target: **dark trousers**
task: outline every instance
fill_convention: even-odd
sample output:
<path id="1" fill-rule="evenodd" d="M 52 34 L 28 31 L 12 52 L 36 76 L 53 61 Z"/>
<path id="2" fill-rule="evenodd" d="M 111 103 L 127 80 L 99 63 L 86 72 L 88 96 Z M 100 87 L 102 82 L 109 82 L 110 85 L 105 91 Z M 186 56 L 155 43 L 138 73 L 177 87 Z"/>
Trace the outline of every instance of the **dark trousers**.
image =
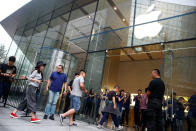
<path id="1" fill-rule="evenodd" d="M 139 108 L 134 108 L 134 118 L 135 124 L 136 126 L 140 126 L 141 123 L 140 118 L 140 112 Z"/>
<path id="2" fill-rule="evenodd" d="M 191 123 L 190 118 L 191 117 L 187 116 L 187 123 L 188 131 L 191 131 Z"/>
<path id="3" fill-rule="evenodd" d="M 128 127 L 129 121 L 129 109 L 125 109 L 124 111 L 123 109 L 122 116 L 122 121 L 121 119 L 122 123 L 123 124 L 124 124 L 124 120 L 126 117 L 126 124 Z"/>
<path id="4" fill-rule="evenodd" d="M 112 119 L 116 128 L 117 126 L 118 128 L 119 124 L 118 119 L 116 115 L 112 114 L 111 115 Z M 109 113 L 105 112 L 103 115 L 103 116 L 99 124 L 102 125 L 104 124 L 102 123 L 104 123 L 107 118 L 108 120 Z"/>
<path id="5" fill-rule="evenodd" d="M 148 116 L 147 123 L 147 127 L 148 131 L 163 131 L 163 123 L 162 110 L 159 110 L 151 109 L 148 111 L 147 118 Z"/>
<path id="6" fill-rule="evenodd" d="M 0 84 L 0 99 L 3 95 L 4 104 L 4 108 L 5 107 L 8 97 L 10 91 L 11 85 L 11 83 L 6 81 L 4 82 L 5 81 L 1 81 Z"/>
<path id="7" fill-rule="evenodd" d="M 166 121 L 165 126 L 165 131 L 169 131 L 169 128 L 171 128 L 171 131 L 177 131 L 176 120 L 174 117 L 172 121 L 169 117 Z"/>
<path id="8" fill-rule="evenodd" d="M 146 116 L 147 112 L 147 109 L 142 109 L 141 112 L 141 121 L 142 127 L 142 131 L 144 131 L 147 126 L 147 114 Z"/>
<path id="9" fill-rule="evenodd" d="M 90 102 L 87 102 L 86 107 L 86 115 L 90 116 L 91 114 L 92 108 L 92 104 L 94 103 Z"/>

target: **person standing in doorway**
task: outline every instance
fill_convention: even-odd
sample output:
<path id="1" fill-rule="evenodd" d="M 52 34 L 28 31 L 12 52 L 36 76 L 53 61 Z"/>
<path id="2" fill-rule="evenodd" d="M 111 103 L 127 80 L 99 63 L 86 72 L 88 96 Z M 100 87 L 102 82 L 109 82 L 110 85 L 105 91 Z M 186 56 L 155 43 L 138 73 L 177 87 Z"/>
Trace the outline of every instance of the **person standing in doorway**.
<path id="1" fill-rule="evenodd" d="M 142 131 L 144 131 L 146 129 L 147 125 L 147 117 L 146 112 L 147 114 L 147 109 L 148 97 L 150 93 L 149 92 L 147 87 L 145 90 L 145 93 L 142 95 L 140 103 L 142 104 L 140 104 L 141 114 L 141 119 Z"/>
<path id="2" fill-rule="evenodd" d="M 175 130 L 180 131 L 184 131 L 184 123 L 185 115 L 184 111 L 186 107 L 185 108 L 184 102 L 184 98 L 183 97 L 179 97 L 177 104 L 176 117 L 176 125 L 177 129 Z"/>
<path id="3" fill-rule="evenodd" d="M 126 125 L 128 128 L 129 122 L 129 117 L 130 107 L 131 101 L 130 94 L 131 93 L 127 92 L 125 98 L 124 97 L 123 107 L 122 120 L 122 125 L 124 125 L 124 118 L 126 118 Z"/>
<path id="4" fill-rule="evenodd" d="M 36 92 L 40 86 L 40 85 L 43 81 L 43 76 L 42 72 L 44 69 L 46 65 L 46 63 L 45 65 L 42 61 L 38 61 L 36 66 L 35 69 L 30 76 L 26 77 L 28 76 L 22 76 L 21 79 L 25 79 L 30 81 L 29 85 L 26 91 L 26 96 L 25 98 L 13 112 L 11 112 L 10 116 L 13 118 L 18 118 L 17 114 L 15 114 L 19 111 L 22 111 L 27 108 L 31 113 L 31 118 L 30 122 L 35 123 L 33 122 L 38 122 L 41 120 L 37 118 L 35 114 L 36 114 Z"/>
<path id="5" fill-rule="evenodd" d="M 135 128 L 138 129 L 139 129 L 141 123 L 140 116 L 140 103 L 142 92 L 142 90 L 140 89 L 138 89 L 138 95 L 134 97 L 135 104 L 134 109 L 134 114 Z"/>
<path id="6" fill-rule="evenodd" d="M 80 108 L 81 100 L 80 102 L 80 97 L 82 97 L 82 90 L 86 95 L 87 91 L 84 85 L 84 79 L 86 75 L 85 71 L 83 70 L 80 71 L 80 76 L 78 76 L 78 77 L 74 79 L 73 84 L 73 88 L 71 92 L 70 101 L 70 109 L 66 112 L 64 114 L 60 114 L 60 122 L 62 126 L 63 124 L 63 119 L 68 116 L 69 116 L 69 126 L 76 126 L 78 125 L 73 122 L 73 117 L 74 113 L 78 112 Z"/>
<path id="7" fill-rule="evenodd" d="M 46 91 L 49 91 L 49 97 L 48 102 L 46 106 L 45 111 L 44 119 L 47 119 L 49 115 L 49 119 L 54 120 L 54 115 L 56 107 L 56 104 L 58 99 L 60 95 L 60 93 L 63 87 L 64 87 L 66 91 L 66 87 L 67 77 L 63 72 L 64 67 L 62 65 L 58 65 L 60 66 L 57 66 L 57 71 L 52 73 L 49 80 L 48 81 L 48 82 L 46 86 Z"/>
<path id="8" fill-rule="evenodd" d="M 165 85 L 163 81 L 162 81 L 160 77 L 160 73 L 159 69 L 154 69 L 152 72 L 152 76 L 153 80 L 150 83 L 148 87 L 149 92 L 150 90 L 150 95 L 149 95 L 147 107 L 149 111 L 148 112 L 148 116 L 149 118 L 147 124 L 147 130 L 150 131 L 163 131 L 163 125 L 162 108 L 162 103 L 165 89 Z"/>
<path id="9" fill-rule="evenodd" d="M 3 100 L 4 106 L 5 108 L 6 104 L 8 96 L 11 86 L 13 80 L 16 75 L 16 69 L 17 69 L 14 65 L 14 64 L 16 60 L 17 59 L 13 56 L 11 56 L 10 58 L 9 56 L 8 64 L 1 64 L 0 67 L 0 100 L 3 95 Z"/>

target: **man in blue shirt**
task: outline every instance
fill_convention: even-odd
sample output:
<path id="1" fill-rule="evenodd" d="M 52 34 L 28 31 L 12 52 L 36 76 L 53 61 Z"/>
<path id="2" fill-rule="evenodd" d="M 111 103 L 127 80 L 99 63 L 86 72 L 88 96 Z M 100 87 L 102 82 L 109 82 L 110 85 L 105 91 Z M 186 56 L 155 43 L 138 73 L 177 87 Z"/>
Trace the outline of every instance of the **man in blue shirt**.
<path id="1" fill-rule="evenodd" d="M 66 86 L 67 78 L 66 74 L 63 73 L 63 66 L 61 65 L 60 64 L 57 68 L 57 72 L 53 72 L 51 75 L 49 80 L 48 81 L 46 88 L 47 92 L 49 89 L 49 97 L 48 102 L 46 106 L 45 111 L 44 119 L 47 119 L 49 115 L 50 116 L 49 119 L 54 120 L 54 115 L 56 107 L 56 104 L 63 86 L 64 86 L 64 87 L 66 91 Z M 50 85 L 50 89 L 49 87 Z"/>

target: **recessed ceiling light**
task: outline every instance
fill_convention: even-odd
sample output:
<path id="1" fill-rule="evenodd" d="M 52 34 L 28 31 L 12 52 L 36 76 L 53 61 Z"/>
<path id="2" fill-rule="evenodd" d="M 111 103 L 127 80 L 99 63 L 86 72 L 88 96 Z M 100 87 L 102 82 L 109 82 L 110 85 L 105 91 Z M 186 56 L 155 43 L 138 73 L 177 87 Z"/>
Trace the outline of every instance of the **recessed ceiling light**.
<path id="1" fill-rule="evenodd" d="M 115 5 L 114 10 L 117 10 L 117 7 Z"/>
<path id="2" fill-rule="evenodd" d="M 134 48 L 136 52 L 141 52 L 142 50 L 142 48 L 140 47 L 136 47 Z"/>
<path id="3" fill-rule="evenodd" d="M 89 14 L 88 18 L 90 19 L 91 17 Z"/>
<path id="4" fill-rule="evenodd" d="M 127 20 L 123 18 L 122 21 L 125 22 Z"/>

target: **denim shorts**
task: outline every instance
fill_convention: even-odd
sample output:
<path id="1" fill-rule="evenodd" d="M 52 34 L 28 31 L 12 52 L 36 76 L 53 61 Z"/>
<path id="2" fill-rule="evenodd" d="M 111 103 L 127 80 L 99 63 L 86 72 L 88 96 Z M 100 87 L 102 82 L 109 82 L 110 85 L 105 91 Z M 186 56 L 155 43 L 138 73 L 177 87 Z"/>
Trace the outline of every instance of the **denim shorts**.
<path id="1" fill-rule="evenodd" d="M 75 112 L 78 112 L 80 108 L 81 100 L 80 102 L 80 97 L 78 96 L 70 95 L 70 108 L 75 110 Z"/>

